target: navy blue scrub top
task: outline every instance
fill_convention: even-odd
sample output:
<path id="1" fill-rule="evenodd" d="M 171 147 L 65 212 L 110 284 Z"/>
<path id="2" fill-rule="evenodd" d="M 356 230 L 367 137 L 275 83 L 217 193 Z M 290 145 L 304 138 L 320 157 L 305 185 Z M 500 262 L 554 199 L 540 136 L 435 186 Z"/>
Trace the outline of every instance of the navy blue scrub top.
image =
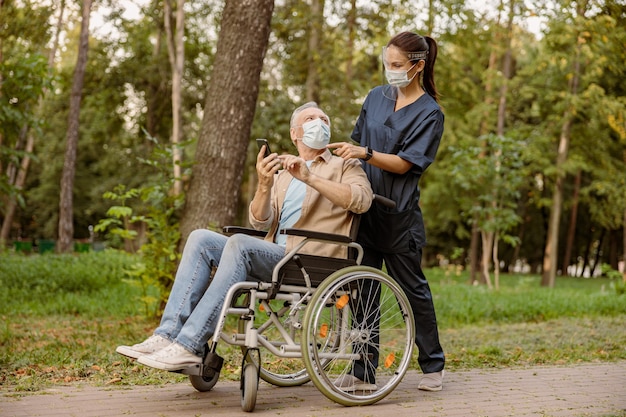
<path id="1" fill-rule="evenodd" d="M 406 174 L 396 174 L 386 171 L 364 162 L 363 167 L 371 183 L 374 193 L 384 196 L 396 202 L 397 208 L 391 209 L 376 204 L 362 217 L 358 241 L 366 247 L 375 248 L 382 252 L 395 253 L 412 251 L 425 245 L 426 241 L 423 219 L 419 204 L 420 191 L 418 184 L 422 174 L 434 160 L 443 131 L 444 123 L 444 116 L 437 102 L 429 94 L 424 94 L 414 102 L 394 112 L 395 100 L 388 98 L 390 86 L 380 86 L 373 89 L 366 98 L 351 136 L 353 140 L 376 151 L 389 154 L 395 154 L 414 165 Z"/>

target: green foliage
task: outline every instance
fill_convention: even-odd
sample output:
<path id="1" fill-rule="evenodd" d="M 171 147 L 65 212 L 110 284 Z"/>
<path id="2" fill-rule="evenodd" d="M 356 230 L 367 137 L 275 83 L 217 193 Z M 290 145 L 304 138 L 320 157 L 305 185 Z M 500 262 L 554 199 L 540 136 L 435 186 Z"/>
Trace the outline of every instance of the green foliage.
<path id="1" fill-rule="evenodd" d="M 114 191 L 106 192 L 104 198 L 118 202 L 107 211 L 107 218 L 102 219 L 95 227 L 96 232 L 108 233 L 109 240 L 118 244 L 122 241 L 133 242 L 138 233 L 130 227 L 143 223 L 146 227 L 146 241 L 140 247 L 141 261 L 133 265 L 126 271 L 130 278 L 129 282 L 141 288 L 140 300 L 144 306 L 144 313 L 148 316 L 158 316 L 167 299 L 174 278 L 180 255 L 177 249 L 180 238 L 178 218 L 183 202 L 184 195 L 172 195 L 171 190 L 174 179 L 170 169 L 173 152 L 172 148 L 160 145 L 157 140 L 149 136 L 147 137 L 156 144 L 150 158 L 138 158 L 140 162 L 151 167 L 156 172 L 154 182 L 145 184 L 138 188 L 128 189 L 123 185 L 116 186 Z"/>
<path id="2" fill-rule="evenodd" d="M 117 201 L 122 205 L 111 206 L 107 211 L 108 218 L 102 219 L 94 228 L 95 232 L 108 232 L 107 240 L 112 241 L 114 246 L 120 245 L 118 238 L 124 240 L 133 240 L 137 235 L 137 231 L 129 229 L 130 224 L 140 220 L 132 216 L 133 212 L 131 207 L 126 206 L 128 200 L 138 196 L 140 190 L 136 189 L 126 190 L 125 185 L 118 185 L 113 192 L 105 192 L 103 195 L 104 198 L 110 200 Z"/>
<path id="3" fill-rule="evenodd" d="M 456 195 L 458 206 L 468 226 L 475 222 L 479 230 L 486 232 L 495 232 L 508 243 L 514 246 L 517 240 L 510 232 L 521 220 L 517 210 L 517 202 L 520 197 L 521 187 L 525 184 L 524 159 L 523 149 L 527 145 L 522 141 L 507 137 L 490 134 L 490 135 L 448 147 L 449 157 L 444 163 L 449 166 L 448 187 L 458 191 Z"/>
<path id="4" fill-rule="evenodd" d="M 0 79 L 0 168 L 0 195 L 9 197 L 17 202 L 21 207 L 25 206 L 24 191 L 15 186 L 14 175 L 10 174 L 11 170 L 20 165 L 21 160 L 26 156 L 34 157 L 24 152 L 25 136 L 28 131 L 37 132 L 43 123 L 41 116 L 37 112 L 39 100 L 42 96 L 45 89 L 50 87 L 51 79 L 44 54 L 45 46 L 49 39 L 49 26 L 50 8 L 29 0 L 19 2 L 8 0 L 3 2 L 0 8 Z M 0 214 L 6 202 L 5 198 L 0 198 Z"/>
<path id="5" fill-rule="evenodd" d="M 622 295 L 626 294 L 626 276 L 618 271 L 613 269 L 610 265 L 606 264 L 601 264 L 601 272 L 602 276 L 608 278 L 611 282 L 611 286 L 615 291 L 618 295 Z"/>
<path id="6" fill-rule="evenodd" d="M 0 84 L 0 94 L 4 99 L 0 101 L 0 132 L 3 136 L 15 139 L 23 127 L 33 125 L 33 128 L 37 128 L 39 122 L 33 113 L 38 100 L 45 89 L 50 87 L 50 78 L 48 71 L 46 59 L 42 54 L 35 53 L 22 56 L 18 59 L 11 59 L 0 61 L 0 75 L 2 75 L 2 84 Z"/>
<path id="7" fill-rule="evenodd" d="M 44 89 L 50 87 L 50 78 L 45 57 L 38 53 L 28 53 L 24 55 L 20 53 L 18 60 L 13 57 L 0 62 L 0 136 L 0 166 L 7 166 L 18 167 L 25 156 L 33 158 L 33 155 L 24 151 L 26 128 L 36 132 L 40 129 L 42 122 L 36 112 L 38 99 L 42 96 Z M 22 190 L 15 187 L 14 182 L 7 174 L 8 170 L 0 170 L 0 194 L 15 198 L 20 205 L 24 206 Z M 0 199 L 0 209 L 5 202 L 4 198 Z"/>
<path id="8" fill-rule="evenodd" d="M 622 253 L 625 174 L 624 161 L 626 106 L 625 102 L 626 22 L 622 2 L 613 0 L 589 4 L 584 16 L 576 17 L 572 3 L 558 1 L 554 7 L 527 6 L 517 2 L 511 47 L 514 65 L 510 80 L 501 74 L 507 4 L 496 10 L 477 8 L 467 2 L 449 1 L 421 2 L 417 8 L 399 0 L 356 2 L 325 1 L 323 20 L 313 23 L 309 3 L 290 0 L 275 5 L 269 48 L 266 54 L 241 195 L 250 197 L 254 190 L 254 137 L 267 137 L 277 152 L 293 151 L 287 122 L 294 107 L 308 99 L 305 85 L 311 64 L 319 79 L 319 103 L 333 118 L 332 141 L 347 140 L 368 90 L 383 82 L 380 58 L 381 48 L 394 33 L 405 29 L 431 35 L 439 44 L 436 79 L 445 116 L 445 129 L 437 159 L 421 180 L 422 204 L 427 225 L 429 252 L 464 263 L 471 233 L 467 220 L 473 210 L 491 216 L 490 202 L 496 197 L 482 189 L 483 200 L 470 204 L 470 190 L 459 188 L 463 180 L 477 185 L 488 167 L 454 166 L 458 152 L 472 153 L 478 137 L 495 131 L 499 90 L 507 82 L 504 136 L 523 144 L 523 166 L 518 168 L 525 182 L 510 187 L 518 191 L 501 207 L 502 223 L 485 221 L 485 227 L 508 227 L 523 219 L 500 240 L 502 260 L 511 263 L 520 258 L 535 266 L 541 262 L 546 220 L 552 199 L 556 148 L 566 108 L 576 105 L 568 160 L 564 165 L 563 224 L 570 218 L 574 192 L 573 177 L 581 171 L 581 183 L 573 258 L 593 258 L 592 247 L 606 263 L 607 254 Z M 154 168 L 136 162 L 136 155 L 151 155 L 154 145 L 140 134 L 143 127 L 153 138 L 168 138 L 172 127 L 170 87 L 171 78 L 163 27 L 163 2 L 145 2 L 137 19 L 128 17 L 122 3 L 111 4 L 103 20 L 116 31 L 99 30 L 91 34 L 89 59 L 81 108 L 81 129 L 77 157 L 74 209 L 76 238 L 87 238 L 89 227 L 105 217 L 126 236 L 108 235 L 117 246 L 134 232 L 122 225 L 124 212 L 107 214 L 110 201 L 101 196 L 122 183 L 130 191 L 155 182 Z M 58 222 L 58 188 L 63 161 L 68 105 L 79 24 L 76 5 L 70 4 L 66 14 L 65 47 L 56 54 L 52 93 L 46 95 L 40 117 L 31 119 L 31 127 L 41 126 L 26 184 L 21 193 L 24 202 L 11 228 L 12 237 L 54 239 Z M 6 0 L 0 10 L 3 66 L 17 69 L 12 75 L 3 69 L 4 88 L 20 100 L 16 105 L 2 96 L 0 107 L 33 116 L 38 83 L 44 82 L 43 65 L 51 40 L 52 8 L 31 0 Z M 209 0 L 186 3 L 185 46 L 185 71 L 183 81 L 183 137 L 198 137 L 206 104 L 204 99 L 214 62 L 223 3 Z M 8 163 L 23 158 L 24 152 L 15 146 L 21 124 L 2 121 L 0 128 L 12 133 L 4 134 L 0 148 L 0 194 L 20 197 L 7 176 Z M 582 79 L 574 96 L 569 86 L 574 68 L 572 59 L 579 45 Z M 526 31 L 529 14 L 546 22 L 539 37 Z M 134 216 L 147 215 L 147 203 L 138 195 L 129 206 Z M 314 26 L 321 24 L 319 49 L 313 51 L 307 46 Z M 247 198 L 239 202 L 240 223 L 245 223 Z M 184 160 L 194 160 L 194 145 L 184 146 Z M 603 231 L 619 235 L 617 239 L 596 239 Z M 450 170 L 457 168 L 456 181 L 450 181 Z M 460 257 L 455 248 L 466 251 Z"/>

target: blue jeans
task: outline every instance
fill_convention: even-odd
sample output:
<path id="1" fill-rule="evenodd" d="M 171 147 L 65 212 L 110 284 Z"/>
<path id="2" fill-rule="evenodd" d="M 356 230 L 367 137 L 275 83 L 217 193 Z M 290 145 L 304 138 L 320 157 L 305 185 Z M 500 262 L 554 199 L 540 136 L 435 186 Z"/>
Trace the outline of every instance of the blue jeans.
<path id="1" fill-rule="evenodd" d="M 274 267 L 285 255 L 284 247 L 255 237 L 239 234 L 228 237 L 205 229 L 200 229 L 192 232 L 187 240 L 173 286 L 159 326 L 154 333 L 176 342 L 197 355 L 202 355 L 206 344 L 215 331 L 215 327 L 228 291 L 233 284 L 245 281 L 248 276 L 258 280 L 270 281 Z M 217 268 L 212 280 L 211 273 L 215 266 Z"/>

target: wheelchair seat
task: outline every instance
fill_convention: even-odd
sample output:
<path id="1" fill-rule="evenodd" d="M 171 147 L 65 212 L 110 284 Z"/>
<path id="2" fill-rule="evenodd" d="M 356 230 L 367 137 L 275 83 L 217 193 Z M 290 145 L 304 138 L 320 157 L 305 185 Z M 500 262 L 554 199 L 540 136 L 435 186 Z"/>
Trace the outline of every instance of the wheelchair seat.
<path id="1" fill-rule="evenodd" d="M 312 287 L 316 287 L 325 279 L 337 270 L 350 266 L 357 265 L 356 260 L 351 258 L 345 259 L 324 257 L 313 255 L 303 254 L 299 254 L 296 258 L 292 258 L 280 269 L 278 285 L 302 285 L 302 267 L 305 269 L 309 276 Z M 301 265 L 296 264 L 299 258 Z"/>
<path id="2" fill-rule="evenodd" d="M 361 247 L 355 243 L 359 224 L 359 216 L 354 217 L 349 236 L 298 229 L 281 229 L 278 233 L 302 237 L 306 239 L 293 250 L 287 254 L 277 267 L 277 277 L 274 281 L 274 286 L 276 290 L 282 285 L 316 287 L 325 279 L 339 269 L 360 264 L 362 253 Z M 335 258 L 302 253 L 298 252 L 307 241 L 321 241 L 336 245 L 348 246 L 348 258 Z M 261 238 L 265 237 L 267 232 L 238 226 L 227 226 L 222 229 L 225 234 L 229 235 L 240 233 Z M 302 277 L 305 273 L 310 281 L 308 284 Z"/>

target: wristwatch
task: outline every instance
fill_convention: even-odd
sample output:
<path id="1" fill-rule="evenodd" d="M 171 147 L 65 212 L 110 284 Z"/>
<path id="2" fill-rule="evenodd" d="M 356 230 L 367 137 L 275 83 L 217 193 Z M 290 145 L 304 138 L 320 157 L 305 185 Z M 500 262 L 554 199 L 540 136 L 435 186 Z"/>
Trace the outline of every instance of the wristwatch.
<path id="1" fill-rule="evenodd" d="M 369 160 L 373 157 L 373 153 L 372 149 L 368 146 L 365 147 L 366 153 L 365 159 L 364 157 L 363 159 L 364 161 L 368 161 Z"/>

